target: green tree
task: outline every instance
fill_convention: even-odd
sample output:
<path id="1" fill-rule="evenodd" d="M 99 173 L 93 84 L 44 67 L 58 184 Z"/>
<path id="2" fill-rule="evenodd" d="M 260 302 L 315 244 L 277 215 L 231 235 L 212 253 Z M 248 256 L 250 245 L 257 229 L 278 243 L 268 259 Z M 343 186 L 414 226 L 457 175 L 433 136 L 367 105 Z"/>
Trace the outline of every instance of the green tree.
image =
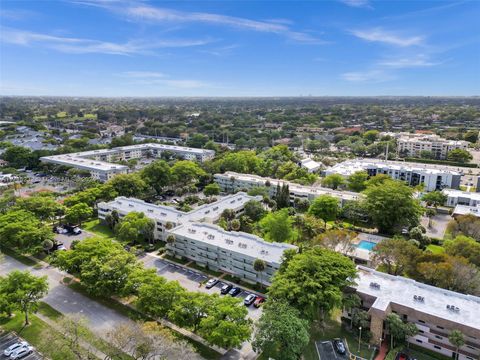
<path id="1" fill-rule="evenodd" d="M 170 185 L 172 181 L 172 176 L 171 169 L 167 162 L 163 160 L 156 160 L 142 169 L 141 175 L 145 182 L 155 190 L 158 195 L 162 192 L 163 188 Z"/>
<path id="2" fill-rule="evenodd" d="M 417 200 L 413 196 L 413 189 L 399 181 L 393 180 L 386 180 L 378 185 L 368 186 L 364 193 L 366 197 L 364 205 L 372 219 L 382 233 L 392 233 L 399 230 L 403 227 L 409 227 L 416 226 L 419 222 L 419 218 L 423 211 Z"/>
<path id="3" fill-rule="evenodd" d="M 360 297 L 356 294 L 355 293 L 351 293 L 343 296 L 342 303 L 342 305 L 344 309 L 348 309 L 350 313 L 350 319 L 351 321 L 350 326 L 353 330 L 353 326 L 355 318 L 354 313 L 355 312 L 359 309 L 361 305 L 361 301 Z"/>
<path id="4" fill-rule="evenodd" d="M 30 168 L 34 166 L 38 163 L 38 159 L 30 149 L 25 147 L 19 146 L 8 146 L 2 155 L 3 160 L 7 161 L 10 167 L 18 169 L 21 168 Z"/>
<path id="5" fill-rule="evenodd" d="M 113 190 L 120 196 L 130 197 L 143 198 L 147 192 L 149 188 L 146 182 L 136 173 L 132 173 L 128 174 L 121 174 L 117 175 L 108 181 L 108 185 L 112 186 Z"/>
<path id="6" fill-rule="evenodd" d="M 45 192 L 37 193 L 28 197 L 18 198 L 16 202 L 15 207 L 16 208 L 28 211 L 34 214 L 42 221 L 52 220 L 56 217 L 62 215 L 65 210 L 64 206 L 63 206 L 56 201 L 52 193 Z"/>
<path id="7" fill-rule="evenodd" d="M 458 359 L 459 355 L 459 348 L 463 346 L 466 342 L 463 334 L 460 330 L 455 329 L 453 330 L 452 330 L 448 337 L 449 342 L 455 347 L 455 358 Z"/>
<path id="8" fill-rule="evenodd" d="M 0 215 L 0 247 L 11 247 L 19 249 L 21 252 L 32 253 L 43 249 L 43 243 L 47 240 L 53 240 L 54 235 L 50 228 L 40 222 L 33 213 L 23 210 L 15 210 L 13 209 Z"/>
<path id="9" fill-rule="evenodd" d="M 309 321 L 300 318 L 300 312 L 283 301 L 269 301 L 264 305 L 262 315 L 259 319 L 252 344 L 255 351 L 261 351 L 267 358 L 274 358 L 278 360 L 286 360 L 299 359 L 303 351 L 308 344 L 310 339 L 309 330 Z"/>
<path id="10" fill-rule="evenodd" d="M 439 191 L 434 191 L 426 193 L 422 196 L 422 200 L 426 202 L 428 206 L 435 206 L 433 207 L 443 206 L 447 201 L 447 196 L 441 192 Z"/>
<path id="11" fill-rule="evenodd" d="M 173 307 L 173 305 L 178 303 L 185 295 L 185 289 L 176 281 L 167 281 L 165 278 L 157 276 L 154 280 L 140 286 L 138 290 L 138 295 L 137 306 L 140 311 L 155 318 L 164 318 Z"/>
<path id="12" fill-rule="evenodd" d="M 37 277 L 33 275 L 28 271 L 24 271 L 14 270 L 8 274 L 5 278 L 0 278 L 0 296 L 6 303 L 11 305 L 11 309 L 17 309 L 25 314 L 25 326 L 29 325 L 28 313 L 35 312 L 38 308 L 39 300 L 47 294 L 48 290 L 47 276 Z"/>
<path id="13" fill-rule="evenodd" d="M 115 227 L 115 233 L 120 241 L 131 242 L 135 244 L 139 242 L 145 241 L 149 242 L 153 241 L 154 235 L 154 229 L 155 225 L 154 221 L 147 217 L 144 213 L 140 212 L 130 212 L 121 219 L 119 223 Z"/>
<path id="14" fill-rule="evenodd" d="M 367 144 L 370 144 L 376 141 L 378 137 L 379 133 L 379 131 L 377 130 L 369 130 L 364 133 L 363 132 L 363 137 Z"/>
<path id="15" fill-rule="evenodd" d="M 331 188 L 335 190 L 341 186 L 345 184 L 345 180 L 342 175 L 336 174 L 329 174 L 331 175 L 327 175 L 322 181 L 323 186 Z"/>
<path id="16" fill-rule="evenodd" d="M 478 140 L 479 131 L 477 130 L 470 130 L 466 132 L 464 136 L 464 140 L 467 141 L 471 142 L 471 143 L 475 144 Z"/>
<path id="17" fill-rule="evenodd" d="M 239 347 L 242 343 L 250 338 L 252 331 L 251 319 L 247 319 L 248 311 L 244 305 L 238 299 L 229 296 L 225 297 L 218 297 L 218 295 L 214 298 L 215 302 L 206 317 L 202 318 L 197 332 L 210 344 L 219 346 L 227 349 L 232 348 Z"/>
<path id="18" fill-rule="evenodd" d="M 329 195 L 320 195 L 319 197 L 315 198 L 310 207 L 307 213 L 323 220 L 325 224 L 325 228 L 328 221 L 336 220 L 339 212 L 339 203 L 338 199 Z"/>
<path id="19" fill-rule="evenodd" d="M 366 189 L 366 183 L 369 177 L 367 172 L 365 171 L 357 171 L 348 177 L 347 181 L 348 187 L 351 190 L 356 192 L 360 192 Z"/>
<path id="20" fill-rule="evenodd" d="M 216 183 L 213 183 L 206 185 L 203 191 L 205 195 L 206 196 L 210 196 L 219 195 L 221 190 L 219 185 Z"/>
<path id="21" fill-rule="evenodd" d="M 217 299 L 218 295 L 211 295 L 199 292 L 187 292 L 177 303 L 173 304 L 173 308 L 169 311 L 168 316 L 173 322 L 182 327 L 187 328 L 191 328 L 195 333 L 198 329 L 201 321 L 212 309 Z"/>
<path id="22" fill-rule="evenodd" d="M 402 275 L 414 265 L 421 253 L 421 250 L 411 242 L 401 238 L 395 238 L 391 239 L 384 239 L 373 248 L 374 257 L 372 258 L 374 262 L 383 266 L 387 273 L 394 275 Z"/>
<path id="23" fill-rule="evenodd" d="M 257 272 L 257 277 L 258 275 L 260 279 L 259 283 L 261 284 L 261 287 L 263 283 L 262 280 L 262 275 L 263 273 L 266 269 L 266 263 L 264 260 L 260 259 L 256 258 L 253 265 L 254 270 Z"/>
<path id="24" fill-rule="evenodd" d="M 383 174 L 377 174 L 369 179 L 366 183 L 367 188 L 373 186 L 382 184 L 386 181 L 391 180 L 391 178 L 389 175 Z"/>
<path id="25" fill-rule="evenodd" d="M 281 268 L 274 276 L 269 291 L 270 299 L 279 300 L 284 300 L 310 318 L 313 319 L 319 316 L 323 319 L 326 314 L 336 307 L 341 306 L 344 288 L 351 284 L 356 275 L 356 269 L 354 263 L 345 256 L 323 248 L 315 248 L 295 255 L 288 260 L 286 266 Z"/>
<path id="26" fill-rule="evenodd" d="M 443 243 L 446 253 L 452 256 L 460 256 L 467 259 L 471 263 L 479 267 L 480 267 L 480 242 L 477 242 L 475 239 L 460 235 L 453 240 L 447 240 Z"/>
<path id="27" fill-rule="evenodd" d="M 293 238 L 294 234 L 292 223 L 292 219 L 290 217 L 287 209 L 283 209 L 278 211 L 274 212 L 268 214 L 260 220 L 259 224 L 261 229 L 264 234 L 266 239 L 273 242 L 283 242 L 291 240 Z"/>
<path id="28" fill-rule="evenodd" d="M 389 332 L 390 338 L 390 349 L 393 349 L 395 347 L 396 341 L 403 341 L 405 337 L 404 327 L 404 323 L 396 313 L 392 313 L 387 315 L 385 320 L 386 326 Z"/>
<path id="29" fill-rule="evenodd" d="M 206 175 L 205 171 L 196 163 L 192 161 L 186 160 L 181 160 L 183 161 L 178 161 L 173 165 L 171 169 L 173 177 L 176 183 L 180 184 L 184 186 L 188 185 L 192 183 L 197 183 L 201 177 L 207 176 Z"/>
<path id="30" fill-rule="evenodd" d="M 461 149 L 456 149 L 449 151 L 447 155 L 447 159 L 450 161 L 462 163 L 468 163 L 471 159 L 472 161 L 473 157 L 467 150 Z"/>
<path id="31" fill-rule="evenodd" d="M 282 184 L 280 187 L 280 184 L 277 184 L 276 194 L 275 199 L 277 206 L 278 209 L 286 208 L 289 207 L 290 203 L 290 198 L 289 185 L 287 184 Z"/>
<path id="32" fill-rule="evenodd" d="M 266 212 L 264 206 L 258 201 L 254 200 L 250 200 L 245 204 L 244 209 L 244 213 L 250 220 L 254 222 L 258 221 L 264 216 Z"/>
<path id="33" fill-rule="evenodd" d="M 77 222 L 80 226 L 82 222 L 83 221 L 89 218 L 93 215 L 93 209 L 88 205 L 84 203 L 79 203 L 75 205 L 74 205 L 66 210 L 65 214 L 65 218 L 69 223 L 73 224 L 77 224 Z"/>

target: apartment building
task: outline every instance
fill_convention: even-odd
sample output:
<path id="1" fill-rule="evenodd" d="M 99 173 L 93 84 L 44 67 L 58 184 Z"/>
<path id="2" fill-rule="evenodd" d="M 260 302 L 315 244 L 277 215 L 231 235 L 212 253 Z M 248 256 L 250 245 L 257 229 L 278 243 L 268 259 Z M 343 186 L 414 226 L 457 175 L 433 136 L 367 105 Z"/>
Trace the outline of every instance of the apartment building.
<path id="1" fill-rule="evenodd" d="M 40 160 L 46 163 L 57 164 L 90 171 L 91 176 L 100 181 L 107 181 L 112 177 L 120 173 L 128 173 L 128 167 L 123 165 L 114 164 L 114 162 L 151 157 L 159 158 L 165 152 L 169 152 L 182 159 L 197 161 L 202 162 L 211 159 L 215 156 L 215 151 L 181 146 L 151 143 L 149 144 L 142 144 L 106 149 L 95 150 L 82 152 L 41 157 Z"/>
<path id="2" fill-rule="evenodd" d="M 477 360 L 480 355 L 480 297 L 466 295 L 420 283 L 407 278 L 385 274 L 363 266 L 358 266 L 358 277 L 354 289 L 362 301 L 362 308 L 370 314 L 370 330 L 373 336 L 371 342 L 378 345 L 388 334 L 385 324 L 385 317 L 391 313 L 396 313 L 404 320 L 415 324 L 418 329 L 418 334 L 408 339 L 409 342 L 452 358 L 456 348 L 450 344 L 448 338 L 451 331 L 456 329 L 463 333 L 466 343 L 459 350 L 459 360 Z"/>
<path id="3" fill-rule="evenodd" d="M 221 271 L 233 274 L 243 280 L 252 283 L 261 283 L 268 286 L 274 273 L 279 269 L 282 261 L 283 252 L 288 249 L 296 249 L 296 246 L 283 243 L 273 243 L 267 242 L 257 236 L 241 232 L 227 231 L 218 226 L 206 223 L 188 222 L 167 232 L 175 237 L 175 242 L 167 244 L 167 253 L 172 256 L 185 257 L 194 261 L 199 265 L 217 271 Z M 253 269 L 256 258 L 264 261 L 266 265 L 265 271 L 259 273 Z"/>
<path id="4" fill-rule="evenodd" d="M 480 193 L 476 192 L 470 192 L 452 189 L 444 189 L 442 192 L 447 196 L 447 200 L 445 205 L 450 207 L 454 207 L 458 205 L 472 206 L 476 206 L 480 204 Z"/>
<path id="5" fill-rule="evenodd" d="M 411 186 L 423 185 L 426 191 L 433 191 L 448 188 L 459 189 L 462 173 L 440 166 L 415 163 L 388 161 L 377 159 L 356 159 L 342 162 L 330 167 L 325 170 L 325 175 L 338 174 L 347 177 L 358 171 L 366 171 L 370 177 L 380 174 L 384 174 L 388 175 L 394 179 L 404 181 Z"/>
<path id="6" fill-rule="evenodd" d="M 214 179 L 219 185 L 224 192 L 234 192 L 242 190 L 248 191 L 250 189 L 257 187 L 267 187 L 269 192 L 269 197 L 276 197 L 277 186 L 288 185 L 290 193 L 290 200 L 293 205 L 294 199 L 306 199 L 310 201 L 321 195 L 330 195 L 339 199 L 341 206 L 347 201 L 357 200 L 361 198 L 361 194 L 352 192 L 332 190 L 332 189 L 315 186 L 306 186 L 287 181 L 265 177 L 261 177 L 256 175 L 235 173 L 236 172 L 228 172 L 221 174 L 215 174 Z"/>
<path id="7" fill-rule="evenodd" d="M 155 239 L 166 240 L 166 229 L 171 229 L 188 222 L 205 222 L 212 223 L 218 221 L 224 209 L 231 209 L 235 212 L 236 216 L 240 216 L 243 212 L 245 204 L 251 200 L 262 200 L 261 196 L 250 196 L 242 192 L 223 197 L 212 203 L 200 206 L 188 212 L 180 211 L 170 206 L 152 204 L 136 198 L 118 197 L 114 200 L 109 202 L 102 202 L 98 204 L 98 216 L 100 220 L 105 220 L 105 217 L 115 209 L 121 217 L 133 211 L 142 212 L 156 223 L 154 235 Z"/>
<path id="8" fill-rule="evenodd" d="M 422 151 L 429 151 L 435 159 L 446 159 L 448 154 L 451 150 L 458 149 L 467 150 L 469 144 L 467 141 L 447 140 L 433 134 L 416 134 L 402 133 L 397 139 L 397 149 L 400 154 L 411 157 L 420 157 Z"/>

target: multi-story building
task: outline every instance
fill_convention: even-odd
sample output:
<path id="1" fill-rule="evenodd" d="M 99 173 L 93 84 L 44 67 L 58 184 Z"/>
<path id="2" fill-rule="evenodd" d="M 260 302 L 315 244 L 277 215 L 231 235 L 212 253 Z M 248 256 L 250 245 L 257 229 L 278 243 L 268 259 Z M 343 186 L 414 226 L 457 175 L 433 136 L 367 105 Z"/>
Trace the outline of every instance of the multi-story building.
<path id="1" fill-rule="evenodd" d="M 436 165 L 430 165 L 415 163 L 388 161 L 377 159 L 356 159 L 342 162 L 330 167 L 325 170 L 325 175 L 338 174 L 347 177 L 358 171 L 366 171 L 370 177 L 380 174 L 384 174 L 388 175 L 394 179 L 403 181 L 412 186 L 423 185 L 426 191 L 441 190 L 445 188 L 459 189 L 462 173 L 448 169 L 448 168 Z"/>
<path id="2" fill-rule="evenodd" d="M 391 313 L 397 313 L 403 321 L 414 323 L 418 329 L 418 334 L 409 338 L 409 342 L 452 358 L 456 348 L 450 344 L 448 337 L 452 330 L 460 330 L 464 336 L 465 344 L 459 348 L 459 360 L 471 360 L 478 359 L 480 355 L 480 297 L 466 295 L 420 283 L 408 278 L 390 275 L 362 266 L 358 266 L 358 276 L 354 289 L 361 299 L 363 309 L 367 310 L 370 317 L 370 330 L 372 334 L 371 342 L 377 344 L 387 337 L 388 333 L 385 323 L 386 316 Z"/>
<path id="3" fill-rule="evenodd" d="M 293 245 L 282 243 L 273 243 L 267 242 L 257 236 L 241 232 L 227 231 L 218 226 L 206 223 L 190 222 L 173 229 L 167 232 L 175 237 L 175 242 L 167 244 L 167 252 L 173 256 L 181 256 L 194 261 L 201 266 L 217 271 L 223 271 L 234 275 L 247 282 L 256 283 L 270 284 L 271 278 L 281 265 L 283 252 L 288 249 L 297 249 Z M 265 271 L 260 273 L 254 270 L 254 263 L 256 259 L 261 259 L 266 263 Z"/>
<path id="4" fill-rule="evenodd" d="M 180 158 L 202 162 L 211 159 L 215 156 L 215 151 L 211 150 L 152 143 L 147 144 L 142 144 L 106 149 L 95 150 L 82 152 L 41 157 L 40 160 L 44 162 L 67 166 L 90 171 L 92 177 L 101 181 L 106 181 L 116 174 L 128 172 L 128 167 L 123 165 L 114 164 L 113 162 L 124 161 L 148 157 L 160 158 L 162 153 L 169 152 Z"/>
<path id="5" fill-rule="evenodd" d="M 460 216 L 471 215 L 475 216 L 480 218 L 480 203 L 478 204 L 473 206 L 463 205 L 456 205 L 452 213 L 452 217 L 456 218 Z"/>
<path id="6" fill-rule="evenodd" d="M 451 150 L 458 149 L 466 150 L 469 144 L 467 141 L 447 140 L 433 134 L 416 134 L 402 133 L 397 139 L 398 152 L 403 155 L 411 157 L 420 157 L 422 151 L 426 151 L 432 153 L 432 157 L 436 159 L 446 159 L 448 154 Z"/>
<path id="7" fill-rule="evenodd" d="M 447 196 L 447 200 L 445 205 L 450 207 L 454 207 L 458 205 L 472 206 L 476 206 L 480 204 L 480 193 L 476 192 L 470 192 L 452 189 L 444 189 L 442 192 Z"/>
<path id="8" fill-rule="evenodd" d="M 257 176 L 257 175 L 234 173 L 236 172 L 228 172 L 221 174 L 215 174 L 214 179 L 219 185 L 223 191 L 232 192 L 243 190 L 247 191 L 250 189 L 257 187 L 264 187 L 268 188 L 270 198 L 276 196 L 277 186 L 287 185 L 289 186 L 290 200 L 293 203 L 295 199 L 306 199 L 310 201 L 321 195 L 330 195 L 339 199 L 342 206 L 347 201 L 358 200 L 363 195 L 353 192 L 332 190 L 332 189 L 315 186 L 306 186 L 283 180 Z"/>
<path id="9" fill-rule="evenodd" d="M 261 200 L 260 196 L 254 197 L 241 192 L 232 195 L 226 196 L 210 204 L 206 204 L 188 212 L 183 212 L 169 206 L 150 204 L 138 199 L 119 197 L 109 202 L 102 202 L 98 204 L 98 216 L 102 221 L 115 210 L 121 218 L 127 214 L 134 211 L 143 213 L 155 223 L 154 234 L 155 239 L 166 240 L 170 234 L 176 239 L 173 243 L 167 242 L 167 251 L 171 256 L 184 257 L 194 261 L 201 266 L 208 266 L 209 269 L 226 271 L 246 281 L 259 282 L 268 285 L 271 277 L 280 265 L 283 251 L 287 249 L 297 249 L 292 245 L 267 242 L 256 236 L 247 233 L 226 231 L 212 223 L 218 220 L 225 209 L 232 209 L 237 217 L 243 213 L 245 204 L 251 200 Z M 253 269 L 253 263 L 256 259 L 263 259 L 266 264 L 266 270 L 258 275 Z"/>
<path id="10" fill-rule="evenodd" d="M 251 200 L 261 201 L 261 197 L 257 196 L 250 196 L 244 193 L 240 192 L 239 193 L 223 197 L 213 203 L 202 205 L 193 210 L 186 212 L 180 211 L 170 206 L 151 204 L 139 199 L 123 197 L 118 197 L 114 200 L 109 202 L 102 202 L 98 204 L 98 216 L 101 220 L 105 220 L 105 217 L 115 209 L 121 218 L 129 213 L 134 211 L 143 213 L 155 222 L 154 238 L 161 240 L 165 240 L 166 236 L 166 230 L 174 228 L 184 223 L 191 222 L 207 222 L 212 223 L 217 221 L 225 209 L 230 209 L 234 211 L 236 216 L 240 216 L 243 212 L 245 204 Z"/>

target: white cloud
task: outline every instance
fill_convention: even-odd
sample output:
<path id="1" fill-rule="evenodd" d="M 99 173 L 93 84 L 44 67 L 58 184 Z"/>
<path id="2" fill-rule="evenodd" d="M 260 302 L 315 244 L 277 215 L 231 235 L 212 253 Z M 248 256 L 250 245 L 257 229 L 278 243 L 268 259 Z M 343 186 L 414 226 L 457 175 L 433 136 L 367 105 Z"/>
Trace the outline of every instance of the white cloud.
<path id="1" fill-rule="evenodd" d="M 341 76 L 344 80 L 351 82 L 367 82 L 374 83 L 383 82 L 391 80 L 396 78 L 391 74 L 383 70 L 375 69 L 373 70 L 343 73 Z"/>
<path id="2" fill-rule="evenodd" d="M 131 78 L 163 78 L 167 76 L 163 73 L 159 72 L 145 71 L 128 71 L 120 74 L 120 76 Z"/>
<path id="3" fill-rule="evenodd" d="M 184 39 L 174 40 L 154 40 L 150 41 L 140 40 L 134 40 L 123 43 L 117 43 L 97 40 L 67 37 L 54 36 L 45 34 L 13 29 L 2 28 L 0 32 L 0 42 L 26 46 L 40 45 L 66 53 L 80 54 L 95 53 L 123 55 L 130 55 L 144 53 L 151 53 L 153 49 L 197 46 L 204 45 L 212 40 L 188 40 Z"/>
<path id="4" fill-rule="evenodd" d="M 366 0 L 339 0 L 346 5 L 353 7 L 362 8 L 371 8 L 370 1 Z"/>
<path id="5" fill-rule="evenodd" d="M 421 45 L 424 40 L 424 36 L 403 36 L 397 33 L 385 30 L 378 27 L 376 28 L 361 30 L 356 30 L 350 31 L 353 35 L 361 39 L 371 42 L 378 42 L 396 46 L 405 47 L 417 45 Z"/>
<path id="6" fill-rule="evenodd" d="M 378 63 L 378 65 L 390 68 L 395 68 L 399 69 L 404 68 L 427 67 L 437 66 L 441 63 L 430 61 L 428 57 L 424 55 L 418 55 L 414 57 L 410 57 L 392 58 L 383 60 Z"/>
<path id="7" fill-rule="evenodd" d="M 308 33 L 292 30 L 288 20 L 282 19 L 276 19 L 264 21 L 254 20 L 245 18 L 212 13 L 200 12 L 189 12 L 151 6 L 143 3 L 129 3 L 123 4 L 115 1 L 111 2 L 105 1 L 94 1 L 85 0 L 81 1 L 77 1 L 78 4 L 95 6 L 105 8 L 109 10 L 123 15 L 132 20 L 163 24 L 167 22 L 174 23 L 190 23 L 194 22 L 225 26 L 235 28 L 259 32 L 272 33 L 284 36 L 296 42 L 317 44 L 325 42 Z"/>

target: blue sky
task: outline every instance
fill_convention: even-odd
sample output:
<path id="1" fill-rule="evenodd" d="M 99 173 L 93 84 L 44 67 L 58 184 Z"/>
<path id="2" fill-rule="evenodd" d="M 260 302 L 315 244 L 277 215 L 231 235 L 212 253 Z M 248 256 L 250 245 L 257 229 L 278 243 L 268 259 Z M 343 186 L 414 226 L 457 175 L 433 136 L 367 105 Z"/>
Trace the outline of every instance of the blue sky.
<path id="1" fill-rule="evenodd" d="M 386 95 L 480 95 L 480 1 L 371 1 L 367 0 L 309 1 L 136 1 L 96 0 L 30 1 L 2 0 L 0 4 L 0 95 L 119 96 L 288 96 L 311 95 L 319 96 Z"/>

